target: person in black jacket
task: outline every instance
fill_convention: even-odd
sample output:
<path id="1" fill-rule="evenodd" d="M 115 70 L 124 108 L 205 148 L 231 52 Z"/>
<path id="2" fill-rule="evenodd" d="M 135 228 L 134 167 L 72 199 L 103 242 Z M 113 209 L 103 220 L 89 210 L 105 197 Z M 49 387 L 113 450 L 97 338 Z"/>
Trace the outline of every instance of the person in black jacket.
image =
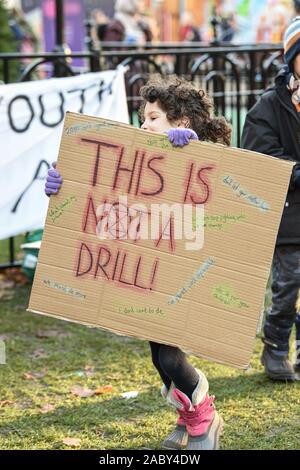
<path id="1" fill-rule="evenodd" d="M 264 326 L 264 348 L 261 361 L 265 368 L 265 372 L 271 379 L 284 380 L 294 380 L 296 376 L 292 363 L 288 360 L 290 335 L 294 322 L 300 329 L 300 318 L 296 318 L 296 310 L 295 306 L 300 285 L 300 15 L 293 20 L 284 34 L 284 55 L 286 64 L 276 78 L 274 87 L 267 90 L 247 115 L 242 137 L 242 147 L 251 150 L 282 159 L 298 162 L 294 167 L 279 229 L 274 255 L 272 269 L 272 307 L 266 318 Z"/>
<path id="2" fill-rule="evenodd" d="M 293 0 L 295 13 L 296 15 L 300 15 L 300 0 Z"/>

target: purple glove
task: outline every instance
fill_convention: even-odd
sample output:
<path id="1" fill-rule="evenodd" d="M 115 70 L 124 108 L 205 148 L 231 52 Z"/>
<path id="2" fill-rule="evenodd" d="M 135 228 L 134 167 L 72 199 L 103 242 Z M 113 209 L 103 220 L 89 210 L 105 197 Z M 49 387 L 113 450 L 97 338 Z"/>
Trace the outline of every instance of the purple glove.
<path id="1" fill-rule="evenodd" d="M 166 132 L 167 133 L 169 141 L 175 146 L 183 147 L 183 146 L 188 144 L 190 139 L 191 140 L 199 140 L 198 136 L 197 136 L 196 132 L 191 129 L 181 128 L 173 128 Z"/>
<path id="2" fill-rule="evenodd" d="M 57 194 L 62 184 L 62 178 L 60 174 L 56 169 L 56 162 L 53 162 L 52 165 L 53 168 L 48 169 L 48 174 L 46 179 L 45 190 L 46 195 L 49 196 L 52 194 Z"/>

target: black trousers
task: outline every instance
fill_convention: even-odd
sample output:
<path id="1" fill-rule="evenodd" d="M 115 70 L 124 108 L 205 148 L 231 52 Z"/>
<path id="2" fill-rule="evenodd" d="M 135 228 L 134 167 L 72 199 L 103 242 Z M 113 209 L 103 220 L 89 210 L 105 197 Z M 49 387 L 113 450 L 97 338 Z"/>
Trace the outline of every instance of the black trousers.
<path id="1" fill-rule="evenodd" d="M 179 348 L 154 342 L 150 342 L 150 346 L 152 355 L 152 361 L 159 373 L 162 380 L 168 389 L 173 381 L 176 387 L 191 399 L 193 391 L 195 389 L 199 379 L 199 375 L 193 366 L 187 361 L 186 354 L 182 352 Z"/>
<path id="2" fill-rule="evenodd" d="M 280 245 L 275 248 L 272 269 L 273 282 L 272 283 L 272 307 L 266 318 L 264 326 L 264 342 L 273 349 L 288 354 L 289 350 L 289 342 L 291 331 L 296 319 L 296 309 L 295 305 L 297 300 L 298 292 L 300 288 L 300 245 Z M 300 326 L 298 320 L 296 325 Z"/>

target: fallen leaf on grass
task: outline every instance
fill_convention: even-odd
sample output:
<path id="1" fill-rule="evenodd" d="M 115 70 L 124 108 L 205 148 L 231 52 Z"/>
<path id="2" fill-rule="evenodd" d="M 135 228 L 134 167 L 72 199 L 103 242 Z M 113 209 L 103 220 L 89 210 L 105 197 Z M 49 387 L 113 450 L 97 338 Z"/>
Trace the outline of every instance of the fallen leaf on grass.
<path id="1" fill-rule="evenodd" d="M 49 355 L 43 348 L 39 348 L 32 352 L 33 353 L 29 356 L 33 359 L 40 359 L 49 357 Z"/>
<path id="2" fill-rule="evenodd" d="M 42 378 L 45 376 L 45 372 L 26 372 L 28 373 L 24 373 L 23 376 L 25 380 L 34 380 Z"/>
<path id="3" fill-rule="evenodd" d="M 13 404 L 13 402 L 9 400 L 3 400 L 1 401 L 0 402 L 0 408 L 8 405 Z"/>
<path id="4" fill-rule="evenodd" d="M 77 438 L 64 438 L 63 441 L 64 444 L 71 447 L 79 447 L 81 444 L 81 439 Z"/>
<path id="5" fill-rule="evenodd" d="M 78 396 L 82 398 L 86 398 L 91 396 L 95 394 L 95 391 L 87 388 L 84 388 L 80 386 L 75 386 L 71 389 L 71 393 L 76 396 Z"/>
<path id="6" fill-rule="evenodd" d="M 109 393 L 112 393 L 113 389 L 112 385 L 108 385 L 99 387 L 95 390 L 95 394 L 98 395 Z"/>
<path id="7" fill-rule="evenodd" d="M 24 379 L 29 380 L 34 380 L 35 378 L 33 374 L 31 373 L 24 373 L 23 375 Z"/>
<path id="8" fill-rule="evenodd" d="M 22 272 L 20 267 L 16 267 L 14 268 L 8 268 L 4 271 L 4 275 L 5 279 L 12 281 L 15 284 L 19 284 L 24 285 L 28 283 L 29 282 L 27 278 L 23 272 Z"/>
<path id="9" fill-rule="evenodd" d="M 95 395 L 101 395 L 106 393 L 110 393 L 113 391 L 113 387 L 110 385 L 105 385 L 107 386 L 102 386 L 97 388 L 93 390 L 88 388 L 84 388 L 80 386 L 75 386 L 71 389 L 71 393 L 76 396 L 78 396 L 82 398 L 86 398 Z"/>
<path id="10" fill-rule="evenodd" d="M 41 407 L 41 413 L 43 413 L 44 414 L 55 410 L 55 406 L 50 404 L 46 404 Z"/>
<path id="11" fill-rule="evenodd" d="M 12 277 L 12 280 L 17 284 L 21 285 L 25 285 L 29 283 L 29 281 L 27 277 L 21 272 L 18 273 Z"/>
<path id="12" fill-rule="evenodd" d="M 36 334 L 36 337 L 41 338 L 47 338 L 56 337 L 60 338 L 70 336 L 70 333 L 65 332 L 57 330 L 38 330 Z"/>

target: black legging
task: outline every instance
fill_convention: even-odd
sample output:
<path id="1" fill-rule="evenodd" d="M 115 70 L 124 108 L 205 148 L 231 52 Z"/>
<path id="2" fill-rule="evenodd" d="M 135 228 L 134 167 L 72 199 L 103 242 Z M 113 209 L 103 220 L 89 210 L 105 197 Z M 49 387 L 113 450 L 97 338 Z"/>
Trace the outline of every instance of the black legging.
<path id="1" fill-rule="evenodd" d="M 187 362 L 186 355 L 179 348 L 167 345 L 150 342 L 152 357 L 152 361 L 159 373 L 164 383 L 168 389 L 173 381 L 177 388 L 184 393 L 191 399 L 194 390 L 198 382 L 199 377 L 194 367 Z"/>

